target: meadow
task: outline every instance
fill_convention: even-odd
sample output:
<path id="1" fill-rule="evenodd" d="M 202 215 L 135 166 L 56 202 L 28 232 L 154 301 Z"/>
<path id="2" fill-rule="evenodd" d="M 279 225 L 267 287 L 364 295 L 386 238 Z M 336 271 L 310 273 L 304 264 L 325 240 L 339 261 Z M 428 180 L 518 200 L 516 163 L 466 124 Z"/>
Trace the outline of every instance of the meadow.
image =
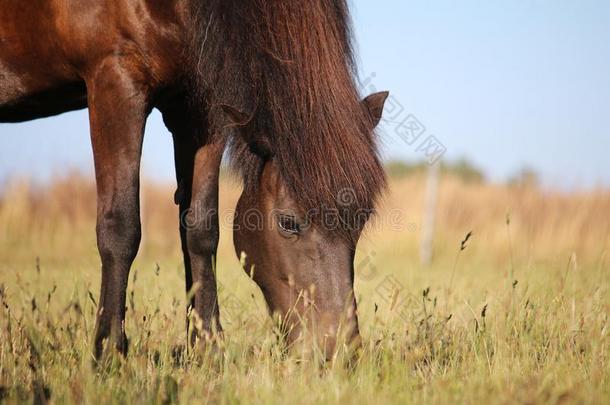
<path id="1" fill-rule="evenodd" d="M 0 202 L 0 402 L 103 403 L 183 403 L 207 401 L 221 403 L 610 403 L 610 275 L 608 252 L 610 245 L 610 190 L 569 193 L 542 189 L 533 185 L 503 185 L 443 176 L 439 189 L 432 264 L 422 266 L 419 253 L 426 177 L 416 174 L 391 178 L 389 192 L 359 245 L 356 260 L 356 284 L 363 349 L 355 364 L 345 367 L 340 349 L 336 362 L 321 364 L 314 358 L 285 353 L 276 336 L 277 326 L 267 314 L 261 293 L 240 266 L 233 249 L 230 229 L 233 209 L 240 190 L 237 181 L 224 175 L 221 190 L 221 234 L 217 270 L 219 281 L 221 320 L 226 332 L 217 352 L 194 356 L 178 349 L 186 343 L 184 280 L 172 186 L 147 182 L 143 187 L 143 243 L 129 278 L 126 329 L 131 344 L 128 357 L 102 369 L 93 367 L 92 340 L 100 278 L 100 265 L 95 242 L 95 188 L 90 179 L 73 174 L 40 188 L 21 180 L 4 185 Z"/>

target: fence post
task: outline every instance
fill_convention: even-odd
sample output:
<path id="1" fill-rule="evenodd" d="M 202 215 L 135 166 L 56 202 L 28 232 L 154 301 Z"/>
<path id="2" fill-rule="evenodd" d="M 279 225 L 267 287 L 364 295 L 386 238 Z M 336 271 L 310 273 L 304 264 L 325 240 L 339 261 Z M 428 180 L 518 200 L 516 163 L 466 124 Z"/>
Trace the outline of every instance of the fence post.
<path id="1" fill-rule="evenodd" d="M 424 213 L 422 227 L 422 232 L 420 250 L 420 259 L 423 266 L 428 266 L 432 263 L 433 257 L 433 252 L 434 232 L 436 217 L 438 194 L 438 189 L 440 173 L 440 162 L 437 161 L 428 166 L 424 207 Z"/>

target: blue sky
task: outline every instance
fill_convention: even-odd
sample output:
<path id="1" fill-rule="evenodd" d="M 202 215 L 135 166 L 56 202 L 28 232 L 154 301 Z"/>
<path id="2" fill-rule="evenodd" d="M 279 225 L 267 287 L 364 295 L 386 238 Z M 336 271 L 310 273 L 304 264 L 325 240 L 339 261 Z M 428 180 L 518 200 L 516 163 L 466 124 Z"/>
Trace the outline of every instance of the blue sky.
<path id="1" fill-rule="evenodd" d="M 538 170 L 546 184 L 566 188 L 579 188 L 610 184 L 610 2 L 589 0 L 475 1 L 398 1 L 352 0 L 362 78 L 379 90 L 391 90 L 393 106 L 401 111 L 394 122 L 384 124 L 381 133 L 384 157 L 418 160 L 424 157 L 417 149 L 417 143 L 408 146 L 396 133 L 397 123 L 411 115 L 426 127 L 426 136 L 433 135 L 446 147 L 445 159 L 467 158 L 485 170 L 491 179 L 501 181 L 525 166 Z M 87 112 L 81 111 L 54 118 L 20 124 L 0 125 L 0 181 L 16 175 L 33 177 L 43 181 L 76 168 L 92 176 L 92 155 L 89 143 Z M 168 181 L 174 179 L 171 139 L 156 111 L 149 119 L 143 159 L 143 177 Z"/>

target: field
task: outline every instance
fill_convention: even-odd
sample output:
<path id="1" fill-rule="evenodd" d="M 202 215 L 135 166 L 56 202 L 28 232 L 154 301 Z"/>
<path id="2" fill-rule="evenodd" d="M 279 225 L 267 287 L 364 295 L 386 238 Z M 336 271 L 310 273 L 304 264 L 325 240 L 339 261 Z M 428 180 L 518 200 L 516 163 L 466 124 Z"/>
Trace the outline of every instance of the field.
<path id="1" fill-rule="evenodd" d="M 91 351 L 95 304 L 99 295 L 100 265 L 95 242 L 95 192 L 91 181 L 73 174 L 41 189 L 22 181 L 5 186 L 0 203 L 0 402 L 40 401 L 89 403 L 132 402 L 305 403 L 610 403 L 610 279 L 608 251 L 610 247 L 610 191 L 574 193 L 546 191 L 533 186 L 507 186 L 463 181 L 451 176 L 442 179 L 439 190 L 433 262 L 428 266 L 421 265 L 419 250 L 426 179 L 417 175 L 393 178 L 390 191 L 359 247 L 356 262 L 356 289 L 364 348 L 357 364 L 346 368 L 339 359 L 325 365 L 295 353 L 285 355 L 274 334 L 274 322 L 267 316 L 262 296 L 235 258 L 229 229 L 239 186 L 228 176 L 223 181 L 221 196 L 221 221 L 223 228 L 218 261 L 221 317 L 226 333 L 219 352 L 202 356 L 180 355 L 178 348 L 185 343 L 183 268 L 177 231 L 177 214 L 171 185 L 146 184 L 142 189 L 144 241 L 129 280 L 126 329 L 131 342 L 128 358 L 103 369 L 93 368 Z M 468 231 L 473 235 L 462 245 Z"/>

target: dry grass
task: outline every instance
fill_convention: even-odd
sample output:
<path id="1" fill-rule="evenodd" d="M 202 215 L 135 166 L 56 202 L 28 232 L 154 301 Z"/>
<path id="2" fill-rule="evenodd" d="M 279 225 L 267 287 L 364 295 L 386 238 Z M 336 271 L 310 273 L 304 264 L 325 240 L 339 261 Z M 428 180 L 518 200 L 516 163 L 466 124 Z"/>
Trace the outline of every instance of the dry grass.
<path id="1" fill-rule="evenodd" d="M 273 323 L 267 319 L 261 294 L 241 269 L 233 251 L 229 226 L 239 188 L 228 178 L 223 183 L 221 203 L 223 230 L 219 254 L 221 316 L 227 332 L 222 355 L 196 361 L 171 355 L 175 346 L 185 343 L 183 278 L 172 187 L 148 185 L 143 190 L 144 243 L 130 276 L 127 329 L 132 348 L 127 360 L 106 371 L 91 368 L 91 336 L 100 277 L 94 230 L 95 197 L 92 183 L 73 175 L 39 191 L 21 182 L 7 187 L 0 200 L 0 277 L 2 308 L 0 312 L 0 398 L 13 402 L 50 399 L 54 402 L 189 402 L 207 400 L 218 402 L 358 402 L 443 403 L 452 402 L 535 403 L 606 402 L 610 400 L 609 288 L 608 257 L 610 226 L 610 191 L 571 194 L 479 184 L 464 184 L 454 178 L 443 179 L 440 189 L 434 263 L 428 267 L 420 266 L 418 250 L 424 183 L 418 176 L 392 181 L 392 190 L 358 250 L 356 284 L 365 349 L 358 365 L 351 370 L 332 363 L 322 369 L 314 363 L 283 356 L 273 334 Z M 473 235 L 459 255 L 461 240 L 472 229 Z"/>

